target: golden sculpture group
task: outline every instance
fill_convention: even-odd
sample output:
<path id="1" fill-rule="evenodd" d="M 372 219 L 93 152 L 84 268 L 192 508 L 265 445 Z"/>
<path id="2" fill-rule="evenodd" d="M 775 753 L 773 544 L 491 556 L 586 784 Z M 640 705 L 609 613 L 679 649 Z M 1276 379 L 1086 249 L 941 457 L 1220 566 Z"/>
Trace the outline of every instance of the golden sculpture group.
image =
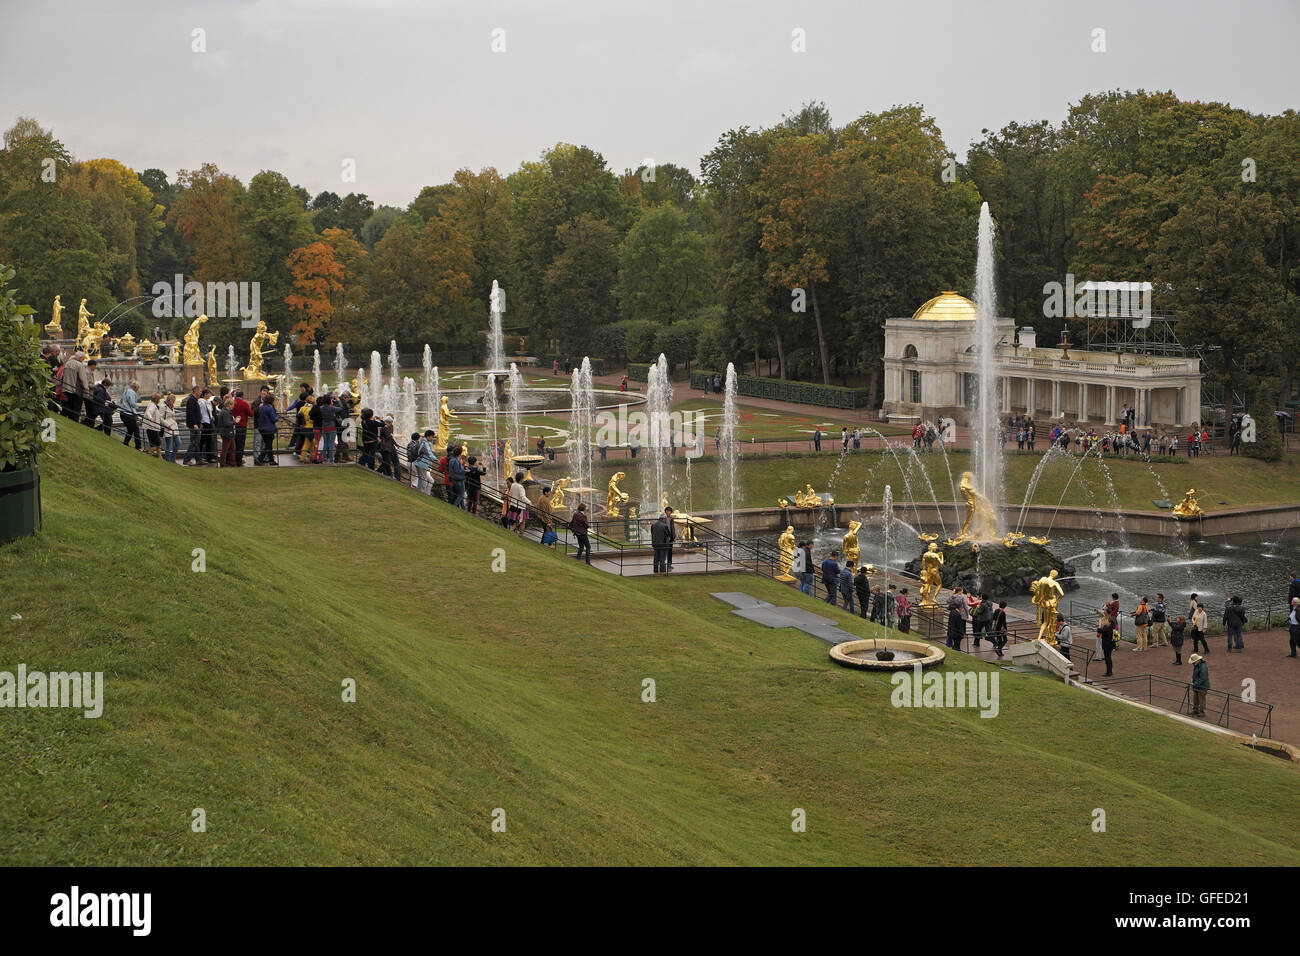
<path id="1" fill-rule="evenodd" d="M 993 506 L 985 496 L 974 488 L 972 472 L 963 472 L 960 484 L 960 490 L 966 505 L 966 516 L 958 535 L 946 543 L 955 544 L 970 541 L 978 543 L 997 540 L 997 518 Z"/>
<path id="2" fill-rule="evenodd" d="M 820 507 L 824 504 L 828 506 L 833 504 L 833 500 L 829 496 L 823 497 L 816 494 L 811 484 L 807 484 L 804 490 L 796 492 L 795 499 L 796 507 L 805 508 L 811 508 Z M 782 501 L 787 501 L 783 497 Z"/>
<path id="3" fill-rule="evenodd" d="M 268 343 L 272 346 L 276 345 L 278 340 L 278 332 L 268 332 L 265 321 L 260 320 L 249 346 L 250 351 L 248 364 L 242 369 L 242 376 L 245 381 L 260 381 L 265 380 L 269 377 L 263 371 L 263 356 L 271 350 L 265 347 Z"/>
<path id="4" fill-rule="evenodd" d="M 630 497 L 617 486 L 619 482 L 625 479 L 625 473 L 620 471 L 611 476 L 607 489 L 607 503 L 605 517 L 614 518 L 620 517 L 620 510 L 619 505 L 627 503 Z"/>
<path id="5" fill-rule="evenodd" d="M 1173 508 L 1173 514 L 1179 517 L 1188 518 L 1202 517 L 1204 513 L 1200 506 L 1197 498 L 1195 494 L 1195 489 L 1191 488 L 1187 492 L 1181 502 Z"/>

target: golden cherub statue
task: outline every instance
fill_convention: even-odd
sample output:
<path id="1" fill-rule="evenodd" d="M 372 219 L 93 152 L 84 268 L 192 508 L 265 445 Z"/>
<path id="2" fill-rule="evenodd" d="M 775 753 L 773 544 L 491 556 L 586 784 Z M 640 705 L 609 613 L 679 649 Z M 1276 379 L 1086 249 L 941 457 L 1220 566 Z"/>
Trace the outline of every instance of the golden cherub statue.
<path id="1" fill-rule="evenodd" d="M 774 579 L 789 583 L 796 580 L 791 573 L 796 543 L 793 526 L 789 524 L 778 540 L 780 551 L 780 573 Z"/>
<path id="2" fill-rule="evenodd" d="M 857 565 L 860 557 L 860 550 L 858 542 L 858 533 L 863 522 L 855 520 L 850 520 L 848 533 L 843 537 L 843 551 L 848 564 Z"/>
<path id="3" fill-rule="evenodd" d="M 53 302 L 52 309 L 52 317 L 50 322 L 45 326 L 45 330 L 50 337 L 62 337 L 61 318 L 63 307 L 60 300 L 60 296 L 56 295 Z"/>
<path id="4" fill-rule="evenodd" d="M 618 483 L 626 477 L 624 472 L 617 472 L 610 478 L 607 489 L 607 504 L 605 516 L 611 518 L 616 518 L 620 516 L 619 505 L 625 503 L 629 500 L 629 495 L 619 489 Z"/>
<path id="5" fill-rule="evenodd" d="M 265 321 L 260 319 L 250 343 L 249 363 L 243 368 L 243 378 L 247 381 L 263 380 L 267 377 L 264 372 L 262 366 L 264 354 L 269 350 L 265 345 L 276 346 L 278 339 L 278 332 L 268 332 Z"/>
<path id="6" fill-rule="evenodd" d="M 76 347 L 79 351 L 83 348 L 86 336 L 91 330 L 91 324 L 89 319 L 94 317 L 94 314 L 89 312 L 86 306 L 86 298 L 81 298 L 78 312 L 78 327 Z"/>
<path id="7" fill-rule="evenodd" d="M 1053 646 L 1057 645 L 1055 637 L 1058 602 L 1064 595 L 1063 588 L 1056 580 L 1058 573 L 1056 569 L 1052 569 L 1048 574 L 1034 581 L 1030 589 L 1032 603 L 1036 606 L 1040 625 L 1038 638 Z"/>
<path id="8" fill-rule="evenodd" d="M 193 321 L 183 337 L 183 364 L 187 366 L 203 364 L 203 358 L 199 346 L 199 338 L 201 326 L 208 320 L 207 315 L 201 315 Z"/>
<path id="9" fill-rule="evenodd" d="M 1197 498 L 1195 494 L 1195 488 L 1190 488 L 1187 492 L 1181 502 L 1173 508 L 1173 513 L 1177 516 L 1187 518 L 1201 517 L 1204 513 L 1200 506 Z"/>
<path id="10" fill-rule="evenodd" d="M 1025 537 L 1024 533 L 1012 531 L 1003 537 L 1002 542 L 1005 547 L 1011 548 L 1016 547 L 1019 541 Z"/>
<path id="11" fill-rule="evenodd" d="M 942 574 L 940 570 L 944 563 L 944 556 L 935 542 L 930 542 L 922 558 L 921 583 L 921 605 L 928 607 L 938 606 L 935 599 L 942 584 Z"/>
<path id="12" fill-rule="evenodd" d="M 220 384 L 215 354 L 215 345 L 211 345 L 206 356 L 206 365 L 207 369 L 208 385 L 216 389 L 220 389 Z"/>
<path id="13" fill-rule="evenodd" d="M 1030 536 L 1028 540 L 1033 544 L 1041 546 L 1045 546 L 1050 543 L 1050 538 L 1043 536 Z"/>
<path id="14" fill-rule="evenodd" d="M 435 443 L 435 451 L 441 451 L 447 447 L 450 441 L 451 433 L 451 419 L 457 417 L 450 408 L 448 395 L 442 395 L 438 413 L 439 418 Z"/>
<path id="15" fill-rule="evenodd" d="M 784 497 L 780 497 L 778 500 L 778 506 L 784 510 L 789 508 L 789 503 L 788 499 Z"/>

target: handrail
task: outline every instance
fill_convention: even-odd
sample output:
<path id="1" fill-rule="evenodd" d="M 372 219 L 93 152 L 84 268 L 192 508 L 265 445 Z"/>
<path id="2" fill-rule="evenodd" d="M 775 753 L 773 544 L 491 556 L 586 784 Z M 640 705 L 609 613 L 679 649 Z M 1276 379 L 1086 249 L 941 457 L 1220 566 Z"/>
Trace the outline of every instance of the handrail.
<path id="1" fill-rule="evenodd" d="M 1206 689 L 1207 700 L 1218 700 L 1221 704 L 1215 724 L 1231 729 L 1231 722 L 1234 718 L 1252 727 L 1259 726 L 1258 736 L 1268 738 L 1271 732 L 1271 714 L 1274 705 L 1261 701 L 1247 701 L 1219 690 Z M 1180 681 L 1163 675 L 1149 673 L 1106 678 L 1106 687 L 1135 684 L 1145 681 L 1147 690 L 1147 702 L 1151 704 L 1153 700 L 1178 701 L 1178 712 L 1182 713 L 1185 704 L 1190 712 L 1190 695 L 1193 689 L 1191 682 Z M 1262 719 L 1251 719 L 1231 712 L 1234 701 L 1239 708 L 1263 710 Z M 1180 689 L 1182 693 L 1180 697 L 1158 697 L 1155 693 L 1156 685 L 1164 685 Z"/>

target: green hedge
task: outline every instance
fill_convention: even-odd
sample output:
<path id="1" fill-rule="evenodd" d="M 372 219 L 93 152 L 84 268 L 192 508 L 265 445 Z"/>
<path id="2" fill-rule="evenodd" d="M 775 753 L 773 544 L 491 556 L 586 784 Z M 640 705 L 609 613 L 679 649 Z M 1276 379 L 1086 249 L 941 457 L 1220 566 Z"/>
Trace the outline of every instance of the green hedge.
<path id="1" fill-rule="evenodd" d="M 626 373 L 630 381 L 644 382 L 648 382 L 648 372 L 650 365 L 647 363 L 630 363 L 627 367 Z M 694 387 L 694 381 L 692 381 L 692 387 Z"/>
<path id="2" fill-rule="evenodd" d="M 861 388 L 848 388 L 741 375 L 737 375 L 737 393 L 746 396 L 843 409 L 870 408 L 870 390 Z M 712 378 L 720 373 L 708 370 L 694 370 L 690 376 L 691 389 L 710 390 Z"/>

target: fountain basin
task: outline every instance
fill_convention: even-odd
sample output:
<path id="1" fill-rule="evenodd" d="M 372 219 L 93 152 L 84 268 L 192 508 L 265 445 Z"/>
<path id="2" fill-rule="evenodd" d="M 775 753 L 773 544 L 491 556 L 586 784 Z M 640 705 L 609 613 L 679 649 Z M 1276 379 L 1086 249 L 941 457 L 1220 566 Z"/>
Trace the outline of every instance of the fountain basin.
<path id="1" fill-rule="evenodd" d="M 946 655 L 943 648 L 926 642 L 896 639 L 864 639 L 840 643 L 830 648 L 829 655 L 832 660 L 841 665 L 860 669 L 888 671 L 910 669 L 918 663 L 923 667 L 931 667 L 943 662 Z M 894 653 L 894 659 L 887 661 L 876 658 L 876 651 L 887 649 Z"/>
<path id="2" fill-rule="evenodd" d="M 519 397 L 519 409 L 521 413 L 554 412 L 568 412 L 571 408 L 571 393 L 569 388 L 526 387 Z M 444 389 L 440 392 L 449 398 L 449 404 L 456 412 L 484 412 L 483 389 Z M 620 405 L 637 405 L 644 402 L 644 395 L 640 393 L 596 389 L 594 393 L 596 410 L 616 408 Z M 503 406 L 506 400 L 503 396 L 500 400 Z"/>

